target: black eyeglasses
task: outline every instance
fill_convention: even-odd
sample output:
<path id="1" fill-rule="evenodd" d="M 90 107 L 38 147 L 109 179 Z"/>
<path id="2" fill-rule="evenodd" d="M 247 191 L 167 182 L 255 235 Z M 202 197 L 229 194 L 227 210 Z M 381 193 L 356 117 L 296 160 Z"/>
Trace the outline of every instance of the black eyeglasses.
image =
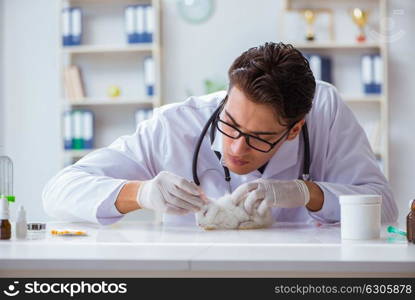
<path id="1" fill-rule="evenodd" d="M 244 137 L 247 144 L 252 148 L 258 151 L 266 153 L 272 150 L 278 143 L 282 141 L 284 137 L 286 137 L 295 124 L 289 127 L 287 130 L 276 142 L 272 143 L 252 135 L 244 133 L 234 126 L 222 120 L 218 117 L 216 123 L 216 128 L 223 134 L 233 139 L 238 139 L 242 136 Z"/>

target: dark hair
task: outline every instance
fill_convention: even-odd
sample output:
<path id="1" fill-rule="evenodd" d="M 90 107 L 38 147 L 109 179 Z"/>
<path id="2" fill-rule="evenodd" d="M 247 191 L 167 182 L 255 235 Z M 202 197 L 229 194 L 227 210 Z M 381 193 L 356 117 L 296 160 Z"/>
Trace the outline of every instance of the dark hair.
<path id="1" fill-rule="evenodd" d="M 229 91 L 234 85 L 242 90 L 249 99 L 257 103 L 269 104 L 274 110 L 280 124 L 285 125 L 291 125 L 304 118 L 311 108 L 316 86 L 315 80 L 306 58 L 295 48 L 291 44 L 277 43 L 269 42 L 257 47 L 250 48 L 235 59 L 228 72 L 229 80 Z"/>

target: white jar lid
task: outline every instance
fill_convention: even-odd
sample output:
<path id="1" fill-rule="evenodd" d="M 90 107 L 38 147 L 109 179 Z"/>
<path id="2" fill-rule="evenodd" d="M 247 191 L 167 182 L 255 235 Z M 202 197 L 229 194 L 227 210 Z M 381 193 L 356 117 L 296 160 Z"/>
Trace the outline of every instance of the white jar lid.
<path id="1" fill-rule="evenodd" d="M 367 195 L 361 194 L 363 195 L 341 195 L 339 196 L 339 200 L 340 204 L 380 204 L 382 201 L 382 196 L 378 195 Z"/>

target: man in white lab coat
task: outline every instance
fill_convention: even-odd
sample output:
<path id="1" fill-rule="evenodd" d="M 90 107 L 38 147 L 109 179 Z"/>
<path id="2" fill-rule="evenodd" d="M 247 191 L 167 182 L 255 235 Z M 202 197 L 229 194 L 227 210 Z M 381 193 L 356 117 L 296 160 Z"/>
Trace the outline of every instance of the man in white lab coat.
<path id="1" fill-rule="evenodd" d="M 233 203 L 243 205 L 249 214 L 257 213 L 263 214 L 270 209 L 275 220 L 283 221 L 306 222 L 314 219 L 324 223 L 338 222 L 340 217 L 339 194 L 376 194 L 382 196 L 382 222 L 394 222 L 397 218 L 397 207 L 386 179 L 379 168 L 364 132 L 351 111 L 340 98 L 336 89 L 328 83 L 315 81 L 307 61 L 293 46 L 280 43 L 267 43 L 243 52 L 234 62 L 228 71 L 229 87 L 228 92 L 220 92 L 200 97 L 192 97 L 181 103 L 166 105 L 155 111 L 152 118 L 139 124 L 134 134 L 121 137 L 108 147 L 94 151 L 73 165 L 64 169 L 48 182 L 43 193 L 44 208 L 47 213 L 63 220 L 86 220 L 103 224 L 115 223 L 128 212 L 143 208 L 151 209 L 163 214 L 164 223 L 178 222 L 195 224 L 195 212 L 199 211 L 205 203 L 200 194 L 202 189 L 209 198 L 217 198 L 230 191 Z M 201 189 L 193 182 L 192 161 L 197 142 L 205 125 L 214 113 L 213 121 L 201 144 L 196 170 Z M 309 178 L 300 176 L 305 172 L 307 157 L 305 147 L 308 143 L 310 151 Z M 224 166 L 229 170 L 231 181 L 225 181 Z M 303 134 L 307 128 L 308 142 Z M 214 135 L 213 141 L 209 138 L 212 131 Z"/>

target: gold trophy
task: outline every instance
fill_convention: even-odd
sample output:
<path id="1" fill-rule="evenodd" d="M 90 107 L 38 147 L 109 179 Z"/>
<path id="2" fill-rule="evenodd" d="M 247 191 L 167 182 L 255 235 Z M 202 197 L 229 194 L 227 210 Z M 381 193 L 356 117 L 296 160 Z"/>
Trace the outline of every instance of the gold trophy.
<path id="1" fill-rule="evenodd" d="M 306 22 L 306 40 L 309 41 L 314 41 L 315 39 L 315 35 L 313 27 L 313 25 L 315 21 L 316 15 L 314 11 L 308 9 L 302 12 Z"/>
<path id="2" fill-rule="evenodd" d="M 357 42 L 364 42 L 366 41 L 366 37 L 365 33 L 364 28 L 367 23 L 368 19 L 368 12 L 358 8 L 354 8 L 351 13 L 352 18 L 354 22 L 358 27 L 360 32 L 356 38 Z"/>

